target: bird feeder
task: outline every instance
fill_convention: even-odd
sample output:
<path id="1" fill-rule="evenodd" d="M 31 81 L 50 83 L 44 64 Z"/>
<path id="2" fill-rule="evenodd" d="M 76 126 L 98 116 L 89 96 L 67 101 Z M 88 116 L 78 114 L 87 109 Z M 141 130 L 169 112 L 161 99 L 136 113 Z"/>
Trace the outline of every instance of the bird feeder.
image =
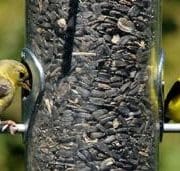
<path id="1" fill-rule="evenodd" d="M 160 0 L 122 0 L 118 1 L 100 0 L 80 0 L 48 0 L 42 1 L 26 0 L 26 47 L 22 53 L 23 62 L 27 65 L 32 76 L 32 92 L 24 98 L 23 106 L 24 124 L 22 129 L 25 134 L 27 171 L 40 170 L 115 170 L 119 169 L 126 170 L 158 170 L 158 146 L 164 132 L 179 132 L 180 124 L 170 124 L 164 123 L 163 84 L 163 69 L 164 57 L 161 47 L 161 17 Z"/>

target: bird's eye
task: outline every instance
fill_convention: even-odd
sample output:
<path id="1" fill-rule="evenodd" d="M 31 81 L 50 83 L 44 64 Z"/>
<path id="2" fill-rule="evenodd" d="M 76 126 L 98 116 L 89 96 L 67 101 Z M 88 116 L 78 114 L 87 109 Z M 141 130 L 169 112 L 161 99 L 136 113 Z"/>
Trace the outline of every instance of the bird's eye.
<path id="1" fill-rule="evenodd" d="M 25 74 L 22 72 L 20 72 L 19 76 L 21 79 L 24 78 Z"/>

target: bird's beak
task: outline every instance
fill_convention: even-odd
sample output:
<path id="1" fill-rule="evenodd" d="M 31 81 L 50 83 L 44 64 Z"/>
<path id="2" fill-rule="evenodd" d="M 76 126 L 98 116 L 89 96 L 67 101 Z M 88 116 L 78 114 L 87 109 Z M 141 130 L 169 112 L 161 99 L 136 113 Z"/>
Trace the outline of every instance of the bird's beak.
<path id="1" fill-rule="evenodd" d="M 20 81 L 19 86 L 26 90 L 31 91 L 31 90 L 30 86 L 31 88 L 29 81 L 27 80 L 23 82 L 21 82 Z"/>

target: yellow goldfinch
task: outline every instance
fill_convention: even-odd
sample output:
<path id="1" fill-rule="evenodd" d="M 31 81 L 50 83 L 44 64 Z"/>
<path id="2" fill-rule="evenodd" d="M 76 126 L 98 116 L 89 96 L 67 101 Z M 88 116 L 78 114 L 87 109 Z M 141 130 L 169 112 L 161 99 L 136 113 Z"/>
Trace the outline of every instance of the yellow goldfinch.
<path id="1" fill-rule="evenodd" d="M 165 122 L 169 122 L 169 120 L 173 120 L 175 122 L 180 122 L 180 78 L 178 78 L 176 82 L 173 85 L 168 93 L 166 98 L 165 101 Z"/>
<path id="2" fill-rule="evenodd" d="M 10 105 L 14 97 L 17 87 L 21 87 L 27 89 L 29 89 L 28 85 L 26 82 L 29 76 L 28 72 L 25 66 L 21 63 L 17 61 L 13 60 L 0 60 L 0 114 Z M 7 121 L 1 121 L 1 124 L 5 124 L 6 125 L 2 128 L 2 132 L 3 131 L 8 128 L 9 128 L 11 134 L 14 134 L 16 131 L 16 123 L 13 121 L 9 120 Z"/>

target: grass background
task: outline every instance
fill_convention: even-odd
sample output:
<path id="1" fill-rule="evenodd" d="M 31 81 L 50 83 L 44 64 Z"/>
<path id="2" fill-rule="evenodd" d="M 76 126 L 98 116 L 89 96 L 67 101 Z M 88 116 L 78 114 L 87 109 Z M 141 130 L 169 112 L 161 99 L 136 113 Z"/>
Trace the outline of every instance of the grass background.
<path id="1" fill-rule="evenodd" d="M 0 0 L 0 58 L 14 58 L 18 59 L 20 56 L 20 52 L 24 45 L 24 0 L 18 0 L 14 1 L 12 0 Z M 165 69 L 165 94 L 176 79 L 180 73 L 179 65 L 180 61 L 179 53 L 180 55 L 180 0 L 163 0 L 163 46 L 165 50 L 166 54 Z M 0 170 L 5 171 L 24 171 L 24 166 L 23 162 L 24 154 L 24 148 L 22 144 L 22 138 L 19 134 L 13 137 L 9 135 L 0 135 Z M 179 171 L 180 165 L 180 134 L 166 134 L 163 139 L 163 141 L 160 145 L 160 159 L 159 163 L 160 171 Z M 15 120 L 19 120 L 20 105 L 14 104 L 6 113 L 12 114 L 8 117 Z M 16 101 L 20 101 L 17 96 Z M 5 119 L 3 114 L 1 118 Z M 16 111 L 16 113 L 13 112 Z"/>

